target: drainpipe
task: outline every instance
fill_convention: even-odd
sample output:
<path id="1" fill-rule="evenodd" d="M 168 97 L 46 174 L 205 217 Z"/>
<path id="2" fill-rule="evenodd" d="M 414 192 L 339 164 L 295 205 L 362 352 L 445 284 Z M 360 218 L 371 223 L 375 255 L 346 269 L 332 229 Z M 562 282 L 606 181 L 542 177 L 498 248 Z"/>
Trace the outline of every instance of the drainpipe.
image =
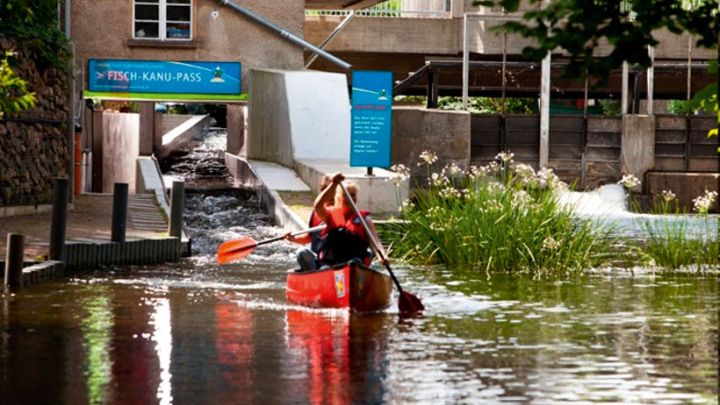
<path id="1" fill-rule="evenodd" d="M 351 10 L 350 12 L 343 20 L 328 36 L 320 45 L 319 48 L 323 49 L 343 30 L 352 19 L 355 14 L 355 10 Z M 318 55 L 317 53 L 313 53 L 305 64 L 305 69 L 308 69 L 315 60 L 317 59 Z"/>
<path id="2" fill-rule="evenodd" d="M 229 0 L 220 0 L 220 4 L 225 5 L 255 22 L 277 33 L 284 38 L 295 44 L 308 49 L 326 59 L 347 70 L 351 69 L 352 65 L 317 47 L 306 41 L 279 27 L 265 18 L 253 13 Z"/>

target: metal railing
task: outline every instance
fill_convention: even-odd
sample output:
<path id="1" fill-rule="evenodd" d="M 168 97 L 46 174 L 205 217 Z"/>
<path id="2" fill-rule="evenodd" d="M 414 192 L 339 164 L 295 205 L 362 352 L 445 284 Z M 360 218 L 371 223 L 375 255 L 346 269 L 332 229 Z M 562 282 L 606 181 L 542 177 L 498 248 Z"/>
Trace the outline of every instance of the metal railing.
<path id="1" fill-rule="evenodd" d="M 370 7 L 360 10 L 355 10 L 355 16 L 360 17 L 408 18 L 451 18 L 451 0 L 387 0 Z M 351 10 L 340 9 L 342 10 L 305 10 L 305 16 L 346 16 L 350 14 Z"/>

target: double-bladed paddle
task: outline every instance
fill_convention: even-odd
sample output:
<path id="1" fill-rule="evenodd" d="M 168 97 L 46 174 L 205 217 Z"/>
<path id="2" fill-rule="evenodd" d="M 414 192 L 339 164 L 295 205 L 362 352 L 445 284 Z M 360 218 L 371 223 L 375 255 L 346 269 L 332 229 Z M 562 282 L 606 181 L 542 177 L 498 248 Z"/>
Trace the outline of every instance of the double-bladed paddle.
<path id="1" fill-rule="evenodd" d="M 222 264 L 241 259 L 251 254 L 254 249 L 259 246 L 284 239 L 286 235 L 281 236 L 257 242 L 251 236 L 244 236 L 238 239 L 224 242 L 219 247 L 217 253 L 217 262 Z M 295 236 L 307 233 L 312 233 L 320 231 L 324 229 L 326 225 L 323 224 L 307 229 L 291 233 L 290 236 Z"/>
<path id="2" fill-rule="evenodd" d="M 353 199 L 342 182 L 339 184 L 343 191 L 346 199 L 348 200 L 357 216 L 360 220 L 369 239 L 389 273 L 399 292 L 399 299 L 398 303 L 399 311 L 403 314 L 413 314 L 418 313 L 424 310 L 424 306 L 418 297 L 406 291 L 404 291 L 389 265 L 388 261 L 373 234 L 370 230 L 368 224 L 360 213 Z"/>

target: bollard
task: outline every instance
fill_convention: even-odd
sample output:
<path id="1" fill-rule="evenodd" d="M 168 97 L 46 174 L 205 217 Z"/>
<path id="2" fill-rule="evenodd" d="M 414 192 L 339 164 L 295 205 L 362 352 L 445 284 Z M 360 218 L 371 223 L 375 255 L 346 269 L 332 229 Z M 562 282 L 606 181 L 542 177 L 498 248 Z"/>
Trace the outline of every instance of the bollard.
<path id="1" fill-rule="evenodd" d="M 54 187 L 50 237 L 49 260 L 65 261 L 64 251 L 67 221 L 67 214 L 69 194 L 69 183 L 68 179 L 56 177 Z"/>
<path id="2" fill-rule="evenodd" d="M 12 288 L 17 288 L 22 286 L 22 275 L 24 255 L 24 236 L 20 234 L 9 233 L 7 239 L 7 247 L 5 269 L 4 284 Z"/>
<path id="3" fill-rule="evenodd" d="M 168 231 L 170 237 L 177 237 L 179 242 L 181 240 L 182 228 L 182 219 L 184 207 L 184 182 L 180 181 L 174 181 L 173 184 L 171 194 L 170 215 Z"/>
<path id="4" fill-rule="evenodd" d="M 128 183 L 114 183 L 113 200 L 112 216 L 111 239 L 112 242 L 125 242 L 126 238 L 128 197 Z"/>

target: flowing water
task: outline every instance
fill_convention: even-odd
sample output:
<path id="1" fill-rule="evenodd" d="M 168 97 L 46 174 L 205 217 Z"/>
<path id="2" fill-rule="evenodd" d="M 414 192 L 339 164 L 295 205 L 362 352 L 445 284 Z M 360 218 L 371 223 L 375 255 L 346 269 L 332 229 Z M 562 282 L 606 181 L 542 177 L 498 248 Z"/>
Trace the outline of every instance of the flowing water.
<path id="1" fill-rule="evenodd" d="M 285 273 L 294 266 L 294 246 L 283 241 L 262 246 L 241 262 L 219 267 L 212 257 L 219 242 L 245 235 L 261 240 L 281 234 L 258 209 L 253 195 L 240 191 L 228 192 L 188 193 L 187 218 L 195 256 L 174 264 L 101 269 L 4 295 L 0 304 L 0 398 L 2 403 L 180 403 L 313 403 L 353 404 L 360 403 L 601 403 L 716 404 L 718 400 L 718 274 L 662 274 L 641 270 L 588 271 L 584 276 L 566 279 L 537 279 L 527 274 L 487 274 L 476 269 L 453 273 L 442 267 L 396 267 L 402 286 L 422 298 L 428 311 L 418 318 L 400 318 L 395 307 L 378 314 L 359 315 L 337 310 L 314 310 L 286 303 L 284 295 Z"/>

